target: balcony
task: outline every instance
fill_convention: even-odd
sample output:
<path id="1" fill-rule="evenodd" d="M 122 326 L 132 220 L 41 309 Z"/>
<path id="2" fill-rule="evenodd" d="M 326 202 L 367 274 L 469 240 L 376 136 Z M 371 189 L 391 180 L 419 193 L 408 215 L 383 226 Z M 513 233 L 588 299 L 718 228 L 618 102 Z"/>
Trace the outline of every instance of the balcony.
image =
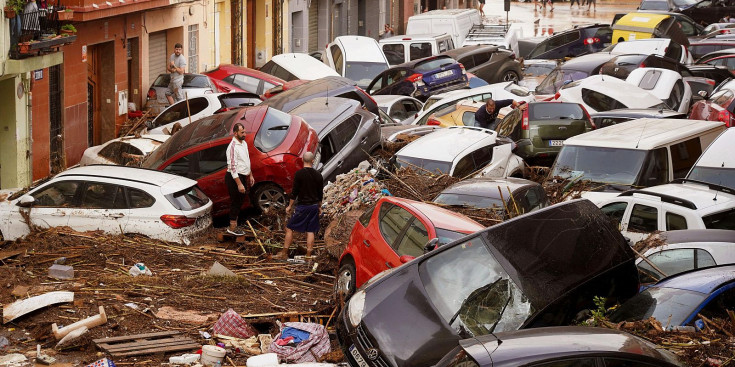
<path id="1" fill-rule="evenodd" d="M 48 9 L 41 9 L 34 11 L 23 12 L 11 20 L 10 24 L 11 48 L 9 52 L 9 58 L 13 60 L 18 60 L 57 52 L 61 46 L 74 42 L 77 36 L 72 34 L 63 34 L 59 16 L 60 12 L 50 8 Z"/>
<path id="2" fill-rule="evenodd" d="M 82 22 L 137 12 L 166 7 L 174 4 L 195 2 L 197 0 L 65 0 L 65 4 L 67 8 L 74 10 L 73 20 L 76 22 Z"/>

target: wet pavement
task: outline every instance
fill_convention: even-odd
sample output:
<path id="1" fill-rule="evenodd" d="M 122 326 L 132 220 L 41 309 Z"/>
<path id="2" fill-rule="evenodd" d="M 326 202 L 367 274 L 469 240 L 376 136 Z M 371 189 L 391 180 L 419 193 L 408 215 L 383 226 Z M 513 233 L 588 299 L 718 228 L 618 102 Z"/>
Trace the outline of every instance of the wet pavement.
<path id="1" fill-rule="evenodd" d="M 609 2 L 602 2 L 598 0 L 595 8 L 588 12 L 587 5 L 581 7 L 576 3 L 570 10 L 570 2 L 554 2 L 554 11 L 552 11 L 549 4 L 545 10 L 539 6 L 540 10 L 534 11 L 534 4 L 530 1 L 522 2 L 511 1 L 511 10 L 509 14 L 509 22 L 522 25 L 523 32 L 522 37 L 544 36 L 553 32 L 567 29 L 576 25 L 596 23 L 610 24 L 615 14 L 635 11 L 640 2 L 629 0 L 617 1 L 613 4 Z M 507 15 L 503 10 L 503 0 L 488 0 L 484 9 L 487 18 L 486 23 L 504 23 Z"/>

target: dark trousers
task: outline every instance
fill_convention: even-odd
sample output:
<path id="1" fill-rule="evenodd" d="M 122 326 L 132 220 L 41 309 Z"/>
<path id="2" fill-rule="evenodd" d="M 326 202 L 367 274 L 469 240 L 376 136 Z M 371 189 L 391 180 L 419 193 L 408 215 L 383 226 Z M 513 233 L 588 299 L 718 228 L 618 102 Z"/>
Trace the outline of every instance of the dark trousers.
<path id="1" fill-rule="evenodd" d="M 244 201 L 246 195 L 239 192 L 238 188 L 237 183 L 229 172 L 226 172 L 225 177 L 225 181 L 228 191 L 230 199 L 230 207 L 229 218 L 232 222 L 237 220 Z M 246 187 L 246 193 L 248 188 L 247 185 L 248 181 L 247 176 L 239 174 L 240 182 Z"/>

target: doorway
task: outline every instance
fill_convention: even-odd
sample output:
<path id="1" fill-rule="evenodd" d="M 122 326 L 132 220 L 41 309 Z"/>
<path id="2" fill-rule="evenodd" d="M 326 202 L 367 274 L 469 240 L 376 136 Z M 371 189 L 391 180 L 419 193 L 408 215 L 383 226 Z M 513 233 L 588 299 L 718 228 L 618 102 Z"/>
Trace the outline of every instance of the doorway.
<path id="1" fill-rule="evenodd" d="M 56 65 L 49 68 L 49 108 L 50 126 L 49 131 L 50 173 L 53 175 L 60 172 L 66 168 L 64 149 L 64 131 L 62 117 L 62 96 L 61 65 Z"/>
<path id="2" fill-rule="evenodd" d="M 255 0 L 247 0 L 247 44 L 247 67 L 254 68 L 255 66 L 256 55 L 255 54 L 256 32 L 256 18 L 255 14 L 256 10 L 256 4 Z"/>
<path id="3" fill-rule="evenodd" d="M 87 46 L 87 72 L 88 86 L 87 91 L 88 113 L 88 146 L 98 145 L 115 137 L 115 123 L 117 100 L 114 83 L 115 70 L 114 59 L 114 45 L 112 41 L 100 44 Z"/>
<path id="4" fill-rule="evenodd" d="M 365 0 L 358 0 L 358 35 L 361 36 L 366 36 L 366 5 L 367 1 Z"/>

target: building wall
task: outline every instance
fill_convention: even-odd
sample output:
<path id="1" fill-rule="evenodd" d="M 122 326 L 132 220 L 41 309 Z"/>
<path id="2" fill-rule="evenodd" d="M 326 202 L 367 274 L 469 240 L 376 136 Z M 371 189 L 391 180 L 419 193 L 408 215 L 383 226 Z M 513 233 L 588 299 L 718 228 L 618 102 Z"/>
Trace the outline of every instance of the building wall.
<path id="1" fill-rule="evenodd" d="M 211 23 L 215 25 L 210 28 L 210 39 L 214 45 L 218 45 L 219 49 L 215 50 L 214 46 L 211 50 L 211 57 L 214 61 L 212 66 L 208 69 L 213 69 L 220 64 L 232 64 L 232 53 L 231 55 L 232 43 L 231 30 L 233 26 L 231 20 L 232 15 L 231 10 L 230 1 L 226 1 L 222 0 L 215 3 L 215 10 L 218 14 L 218 21 Z M 219 43 L 215 43 L 215 27 L 218 31 Z M 219 59 L 216 58 L 215 52 L 219 50 Z"/>
<path id="2" fill-rule="evenodd" d="M 30 87 L 26 76 L 16 76 L 0 80 L 0 101 L 3 111 L 0 115 L 0 189 L 28 186 L 31 182 L 30 177 L 30 143 L 28 113 L 27 114 L 28 94 L 24 92 Z M 18 85 L 24 85 L 19 99 L 18 94 Z"/>
<path id="3" fill-rule="evenodd" d="M 288 4 L 288 12 L 283 12 L 291 15 L 287 18 L 288 22 L 288 26 L 284 28 L 287 32 L 284 32 L 284 35 L 289 35 L 283 38 L 290 40 L 290 47 L 283 49 L 290 50 L 289 52 L 307 52 L 310 46 L 309 41 L 309 9 L 307 0 L 290 0 Z M 317 6 L 317 0 L 311 0 L 313 6 Z M 300 18 L 300 24 L 295 21 Z M 284 19 L 284 25 L 286 25 L 286 19 Z"/>
<path id="4" fill-rule="evenodd" d="M 255 12 L 256 27 L 255 46 L 255 67 L 262 67 L 273 55 L 273 4 L 272 0 L 256 1 Z"/>

